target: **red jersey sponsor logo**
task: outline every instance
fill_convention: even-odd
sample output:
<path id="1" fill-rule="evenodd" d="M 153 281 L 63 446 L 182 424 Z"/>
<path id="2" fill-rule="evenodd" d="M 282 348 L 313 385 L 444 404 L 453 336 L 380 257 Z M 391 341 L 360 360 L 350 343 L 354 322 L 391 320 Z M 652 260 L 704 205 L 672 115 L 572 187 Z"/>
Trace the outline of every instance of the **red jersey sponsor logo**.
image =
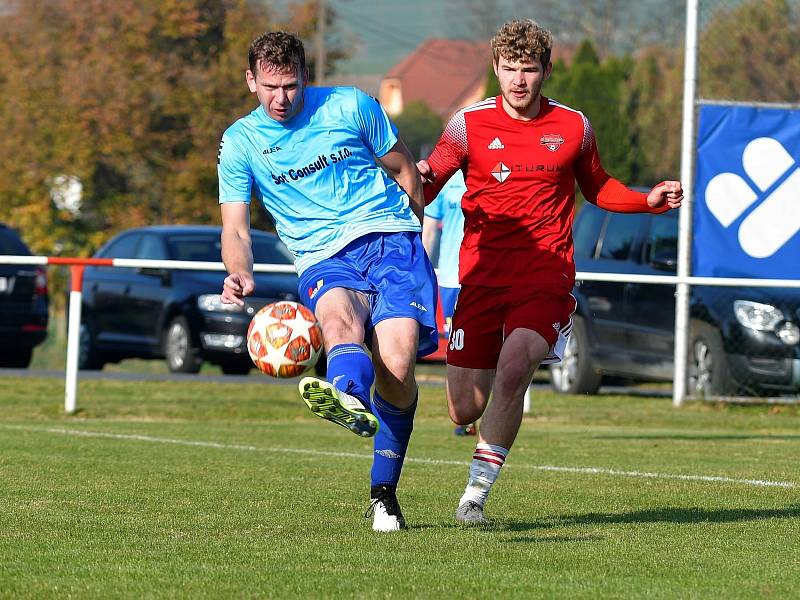
<path id="1" fill-rule="evenodd" d="M 511 173 L 511 169 L 502 162 L 498 162 L 491 172 L 497 181 L 501 183 L 505 181 Z"/>
<path id="2" fill-rule="evenodd" d="M 549 150 L 553 152 L 557 151 L 560 146 L 565 142 L 562 136 L 557 134 L 547 134 L 542 136 L 540 140 L 540 144 L 544 146 Z"/>

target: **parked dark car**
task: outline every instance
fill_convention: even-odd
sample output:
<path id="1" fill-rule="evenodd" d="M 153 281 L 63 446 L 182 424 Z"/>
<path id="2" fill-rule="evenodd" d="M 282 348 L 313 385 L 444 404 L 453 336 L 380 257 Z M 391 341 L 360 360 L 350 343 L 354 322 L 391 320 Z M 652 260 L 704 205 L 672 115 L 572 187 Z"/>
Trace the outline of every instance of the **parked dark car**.
<path id="1" fill-rule="evenodd" d="M 42 266 L 5 264 L 0 261 L 0 367 L 17 368 L 27 368 L 31 361 L 34 348 L 45 341 L 47 334 L 49 301 L 46 271 Z M 0 223 L 0 255 L 16 255 L 31 256 L 31 252 L 15 230 Z"/>
<path id="2" fill-rule="evenodd" d="M 800 289 L 749 287 L 692 286 L 690 298 L 690 323 L 687 390 L 690 395 L 768 395 L 797 392 L 800 388 Z M 636 381 L 672 381 L 674 364 L 675 285 L 578 281 L 573 291 L 578 303 L 572 334 L 562 363 L 551 367 L 551 383 L 558 392 L 595 394 L 605 376 L 621 377 Z M 609 213 L 588 203 L 579 211 L 574 224 L 575 258 L 578 271 L 591 272 L 675 275 L 677 262 L 678 214 L 675 210 L 661 215 Z"/>
<path id="3" fill-rule="evenodd" d="M 221 271 L 168 270 L 159 268 L 90 267 L 85 270 L 80 338 L 79 369 L 100 369 L 106 364 L 129 358 L 164 358 L 171 372 L 196 373 L 204 361 L 219 365 L 225 374 L 246 374 L 253 366 L 246 347 L 246 331 L 253 314 L 266 304 L 279 300 L 297 300 L 297 274 L 255 273 L 256 290 L 243 307 L 222 303 L 219 297 L 225 272 Z M 99 258 L 133 258 L 140 259 L 219 262 L 221 258 L 220 227 L 178 225 L 146 227 L 128 230 L 114 237 L 94 255 Z M 252 230 L 252 245 L 255 263 L 290 265 L 293 261 L 290 253 L 275 234 Z"/>

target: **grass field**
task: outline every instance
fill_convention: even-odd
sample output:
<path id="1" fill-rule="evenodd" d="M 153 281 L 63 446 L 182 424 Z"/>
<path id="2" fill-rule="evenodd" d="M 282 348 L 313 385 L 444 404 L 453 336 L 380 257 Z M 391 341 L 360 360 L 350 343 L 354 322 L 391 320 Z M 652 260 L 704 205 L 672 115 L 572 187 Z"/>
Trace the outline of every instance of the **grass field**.
<path id="1" fill-rule="evenodd" d="M 604 396 L 594 398 L 558 397 L 540 391 L 486 509 L 495 524 L 487 529 L 464 529 L 453 523 L 453 512 L 464 485 L 474 439 L 453 436 L 440 386 L 424 387 L 399 495 L 410 529 L 394 534 L 375 534 L 363 514 L 367 506 L 371 444 L 309 414 L 289 386 L 190 382 L 80 381 L 78 415 L 63 416 L 63 380 L 3 376 L 0 384 L 0 597 L 27 598 L 69 597 L 476 598 L 795 598 L 800 588 L 800 431 L 797 406 L 740 407 L 691 404 L 677 411 L 664 398 Z"/>

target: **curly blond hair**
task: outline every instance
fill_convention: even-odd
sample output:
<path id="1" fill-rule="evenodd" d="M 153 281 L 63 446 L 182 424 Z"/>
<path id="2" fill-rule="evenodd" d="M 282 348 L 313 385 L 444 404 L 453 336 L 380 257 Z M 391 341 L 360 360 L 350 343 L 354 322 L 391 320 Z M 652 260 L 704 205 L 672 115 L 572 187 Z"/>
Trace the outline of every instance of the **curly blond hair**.
<path id="1" fill-rule="evenodd" d="M 530 18 L 522 20 L 513 20 L 505 23 L 491 41 L 492 50 L 494 62 L 498 64 L 499 58 L 514 62 L 528 59 L 532 60 L 539 59 L 545 69 L 549 63 L 552 49 L 552 34 Z"/>

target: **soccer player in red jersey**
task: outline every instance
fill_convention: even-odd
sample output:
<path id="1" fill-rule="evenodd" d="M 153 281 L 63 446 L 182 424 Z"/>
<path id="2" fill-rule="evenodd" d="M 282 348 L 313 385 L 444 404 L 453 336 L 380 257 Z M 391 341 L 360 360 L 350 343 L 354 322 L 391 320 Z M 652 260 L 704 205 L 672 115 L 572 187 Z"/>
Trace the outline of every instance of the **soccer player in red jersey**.
<path id="1" fill-rule="evenodd" d="M 571 329 L 571 316 L 577 306 L 571 292 L 575 278 L 572 232 L 576 180 L 587 200 L 609 211 L 658 213 L 680 207 L 683 195 L 680 181 L 663 181 L 646 194 L 633 191 L 606 173 L 601 164 L 591 124 L 584 114 L 541 95 L 541 87 L 551 72 L 552 35 L 530 19 L 506 22 L 492 40 L 493 64 L 502 94 L 466 107 L 452 116 L 430 157 L 417 163 L 425 182 L 426 201 L 430 201 L 457 169 L 464 171 L 467 190 L 461 202 L 466 224 L 459 260 L 461 290 L 452 323 L 447 359 L 447 391 L 450 416 L 456 424 L 468 424 L 482 419 L 467 485 L 456 512 L 457 521 L 469 524 L 486 524 L 483 506 L 514 441 L 522 419 L 524 394 L 538 365 L 559 361 Z"/>

